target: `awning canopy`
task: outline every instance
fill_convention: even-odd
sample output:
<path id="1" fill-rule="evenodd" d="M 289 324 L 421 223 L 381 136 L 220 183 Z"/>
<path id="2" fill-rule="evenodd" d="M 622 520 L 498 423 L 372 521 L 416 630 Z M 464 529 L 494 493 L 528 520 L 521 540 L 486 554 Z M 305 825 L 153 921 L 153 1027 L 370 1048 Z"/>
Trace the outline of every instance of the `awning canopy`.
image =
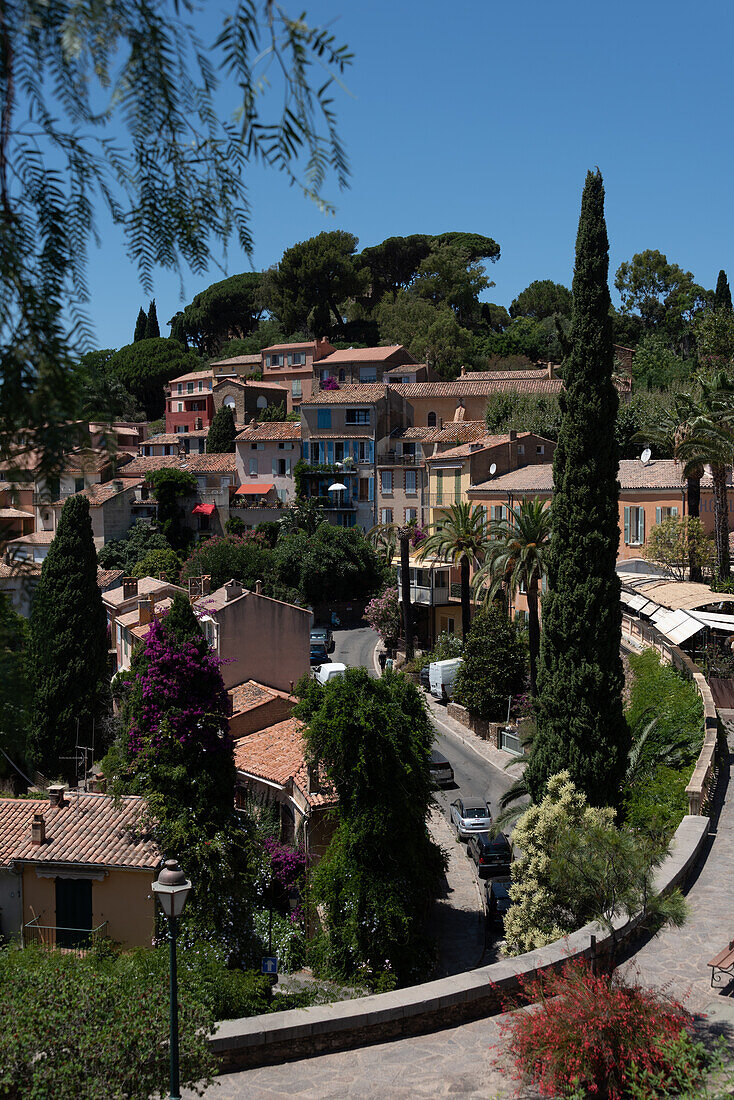
<path id="1" fill-rule="evenodd" d="M 274 483 L 243 483 L 235 490 L 235 495 L 266 495 L 270 490 L 274 488 Z"/>
<path id="2" fill-rule="evenodd" d="M 210 516 L 215 512 L 215 503 L 197 503 L 192 510 L 192 514 L 197 514 Z"/>

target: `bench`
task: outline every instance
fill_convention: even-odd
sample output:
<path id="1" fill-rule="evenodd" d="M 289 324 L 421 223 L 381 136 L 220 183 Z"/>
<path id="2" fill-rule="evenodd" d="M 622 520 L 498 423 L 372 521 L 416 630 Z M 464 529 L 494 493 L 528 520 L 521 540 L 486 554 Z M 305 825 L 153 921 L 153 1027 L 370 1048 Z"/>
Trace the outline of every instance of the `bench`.
<path id="1" fill-rule="evenodd" d="M 717 987 L 723 984 L 725 975 L 730 978 L 734 977 L 734 940 L 732 940 L 727 947 L 723 949 L 707 964 L 711 969 L 711 988 Z"/>

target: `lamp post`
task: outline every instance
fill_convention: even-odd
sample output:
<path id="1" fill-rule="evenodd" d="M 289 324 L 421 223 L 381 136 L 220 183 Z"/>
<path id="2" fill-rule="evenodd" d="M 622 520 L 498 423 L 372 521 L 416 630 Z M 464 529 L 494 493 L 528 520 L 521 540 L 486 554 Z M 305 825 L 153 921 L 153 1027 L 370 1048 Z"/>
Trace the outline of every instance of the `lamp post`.
<path id="1" fill-rule="evenodd" d="M 181 1100 L 179 1081 L 178 1012 L 177 964 L 176 945 L 177 921 L 182 912 L 191 885 L 176 860 L 170 859 L 165 862 L 156 881 L 152 883 L 152 888 L 168 921 L 170 954 L 170 1100 Z"/>

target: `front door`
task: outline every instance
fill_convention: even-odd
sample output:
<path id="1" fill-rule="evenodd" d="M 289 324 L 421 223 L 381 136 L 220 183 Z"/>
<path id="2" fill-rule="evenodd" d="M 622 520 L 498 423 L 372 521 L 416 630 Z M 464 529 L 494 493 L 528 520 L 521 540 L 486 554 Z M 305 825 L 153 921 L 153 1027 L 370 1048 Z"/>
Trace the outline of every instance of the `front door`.
<path id="1" fill-rule="evenodd" d="M 88 933 L 92 928 L 92 881 L 88 879 L 68 879 L 56 878 L 56 944 L 60 947 L 71 947 L 88 946 L 90 939 Z"/>

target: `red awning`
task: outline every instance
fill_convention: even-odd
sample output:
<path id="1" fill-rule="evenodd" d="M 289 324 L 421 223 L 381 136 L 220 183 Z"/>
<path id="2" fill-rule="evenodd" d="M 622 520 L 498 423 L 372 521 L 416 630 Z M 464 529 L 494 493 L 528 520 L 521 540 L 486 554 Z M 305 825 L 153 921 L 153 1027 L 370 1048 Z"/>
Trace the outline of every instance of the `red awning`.
<path id="1" fill-rule="evenodd" d="M 198 514 L 210 516 L 215 512 L 215 503 L 197 503 L 192 510 L 192 514 Z"/>
<path id="2" fill-rule="evenodd" d="M 239 486 L 235 491 L 235 495 L 264 495 L 274 488 L 274 483 L 246 483 Z"/>

